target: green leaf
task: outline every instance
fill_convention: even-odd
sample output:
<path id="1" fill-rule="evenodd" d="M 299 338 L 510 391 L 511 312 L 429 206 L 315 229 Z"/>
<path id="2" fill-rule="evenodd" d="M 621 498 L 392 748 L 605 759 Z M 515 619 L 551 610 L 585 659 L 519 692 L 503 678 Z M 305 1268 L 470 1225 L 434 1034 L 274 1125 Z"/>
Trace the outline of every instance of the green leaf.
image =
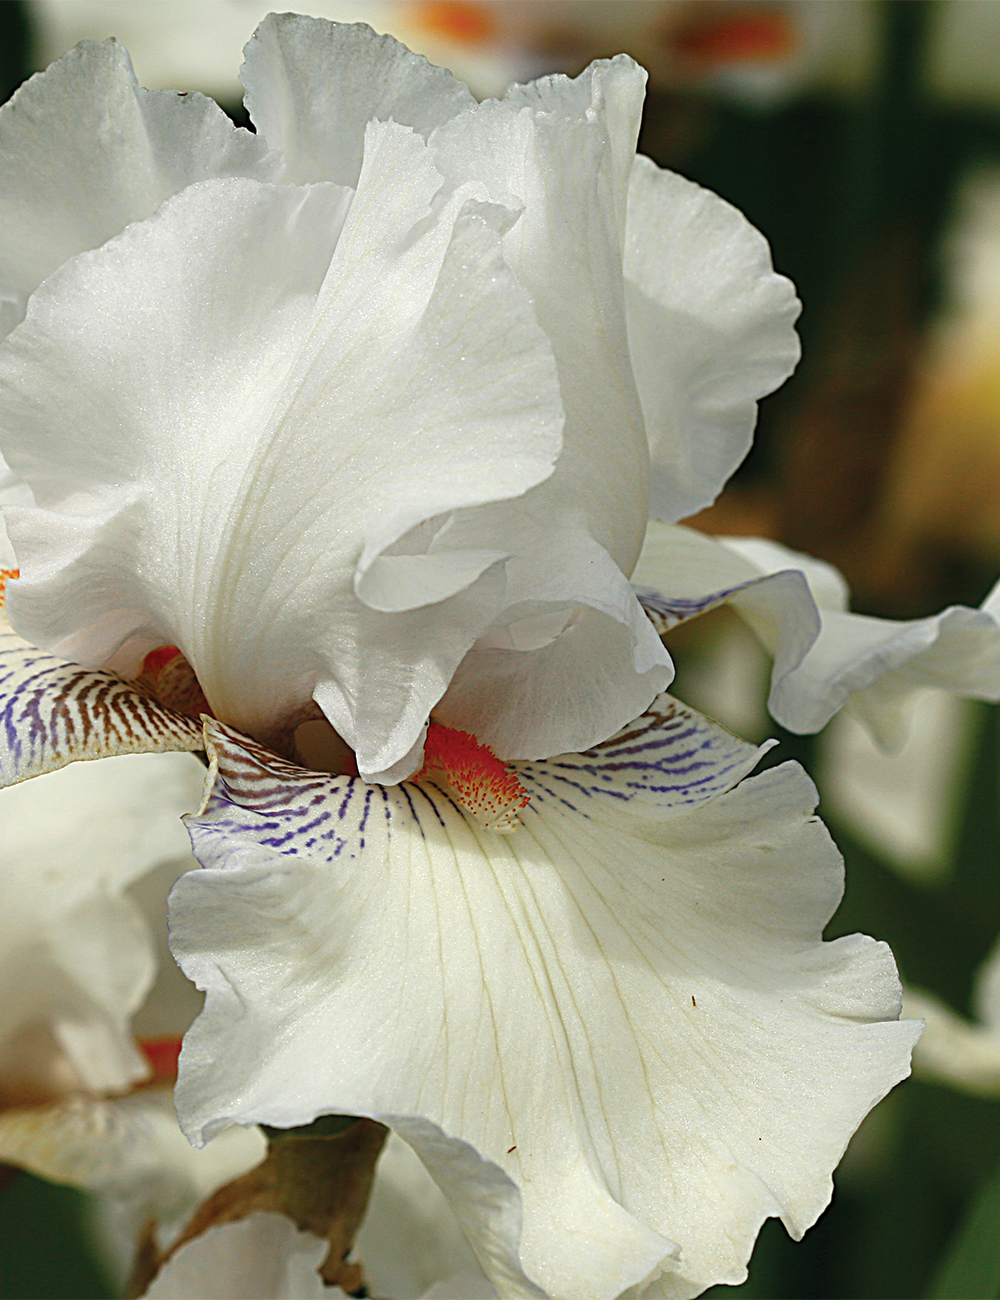
<path id="1" fill-rule="evenodd" d="M 996 1300 L 1000 1295 L 1000 1167 L 998 1167 L 972 1200 L 969 1212 L 948 1249 L 945 1259 L 927 1294 L 930 1300 Z"/>

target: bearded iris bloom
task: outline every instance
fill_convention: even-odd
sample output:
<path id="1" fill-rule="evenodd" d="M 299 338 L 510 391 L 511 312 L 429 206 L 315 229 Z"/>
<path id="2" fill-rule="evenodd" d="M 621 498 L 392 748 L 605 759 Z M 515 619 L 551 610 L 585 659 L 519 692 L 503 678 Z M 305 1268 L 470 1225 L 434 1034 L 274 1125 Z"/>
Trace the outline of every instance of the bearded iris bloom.
<path id="1" fill-rule="evenodd" d="M 760 1222 L 777 1214 L 797 1236 L 822 1212 L 843 1147 L 867 1110 L 905 1073 L 916 1027 L 899 1021 L 899 989 L 889 951 L 865 938 L 820 940 L 841 891 L 840 859 L 814 814 L 815 790 L 794 764 L 749 777 L 760 752 L 662 693 L 673 672 L 658 631 L 724 600 L 736 605 L 775 651 L 775 707 L 832 712 L 851 691 L 916 660 L 927 639 L 905 637 L 894 659 L 865 641 L 834 689 L 808 662 L 828 629 L 800 559 L 775 571 L 715 542 L 645 528 L 650 507 L 667 529 L 711 500 L 748 449 L 758 398 L 784 380 L 797 358 L 795 297 L 757 233 L 726 203 L 635 155 L 644 74 L 625 56 L 477 105 L 458 82 L 368 29 L 271 16 L 250 43 L 243 75 L 258 136 L 233 131 L 207 101 L 138 91 L 117 46 L 83 46 L 29 84 L 0 115 L 9 177 L 0 224 L 23 241 L 4 269 L 11 330 L 0 351 L 0 445 L 14 481 L 5 514 L 17 560 L 0 669 L 0 765 L 8 782 L 78 759 L 140 750 L 205 750 L 212 766 L 204 808 L 187 821 L 200 863 L 173 891 L 173 949 L 208 999 L 183 1053 L 177 1103 L 188 1134 L 201 1142 L 233 1123 L 297 1126 L 327 1112 L 373 1116 L 404 1136 L 432 1171 L 500 1294 L 605 1299 L 636 1288 L 678 1298 L 741 1277 Z M 1000 694 L 996 621 L 968 610 L 970 634 L 940 668 L 960 689 Z M 352 752 L 359 774 L 308 771 L 296 733 L 325 721 Z"/>

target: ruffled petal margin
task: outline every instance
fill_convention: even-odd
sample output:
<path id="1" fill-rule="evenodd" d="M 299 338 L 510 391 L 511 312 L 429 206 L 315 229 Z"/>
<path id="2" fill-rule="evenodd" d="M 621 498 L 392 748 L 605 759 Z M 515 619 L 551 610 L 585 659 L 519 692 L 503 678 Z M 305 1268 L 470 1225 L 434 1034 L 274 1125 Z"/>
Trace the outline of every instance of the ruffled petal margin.
<path id="1" fill-rule="evenodd" d="M 847 584 L 832 566 L 762 538 L 710 538 L 687 528 L 650 521 L 642 556 L 632 578 L 647 609 L 660 631 L 726 602 L 736 609 L 775 658 L 768 708 L 777 721 L 794 733 L 807 734 L 819 731 L 840 708 L 847 704 L 884 749 L 897 749 L 905 740 L 915 696 L 922 688 L 939 687 L 969 699 L 1000 700 L 1000 602 L 992 592 L 979 610 L 955 606 L 929 617 L 906 621 L 883 619 L 849 612 Z"/>
<path id="2" fill-rule="evenodd" d="M 207 994 L 206 1009 L 184 1044 L 177 1097 L 184 1130 L 201 1141 L 233 1122 L 296 1126 L 328 1112 L 368 1115 L 388 1124 L 414 1146 L 452 1204 L 491 1279 L 502 1295 L 604 1300 L 649 1283 L 660 1297 L 692 1297 L 713 1282 L 739 1282 L 763 1218 L 777 1214 L 798 1237 L 830 1199 L 832 1170 L 863 1114 L 905 1073 L 918 1026 L 898 1023 L 900 990 L 889 950 L 859 935 L 824 944 L 819 937 L 841 894 L 841 859 L 814 813 L 815 788 L 793 763 L 737 784 L 755 764 L 759 751 L 663 695 L 644 716 L 590 752 L 515 766 L 532 799 L 511 836 L 485 832 L 430 779 L 387 788 L 297 769 L 215 723 L 206 723 L 216 782 L 203 810 L 188 821 L 201 869 L 182 878 L 172 894 L 172 944 L 184 970 Z"/>

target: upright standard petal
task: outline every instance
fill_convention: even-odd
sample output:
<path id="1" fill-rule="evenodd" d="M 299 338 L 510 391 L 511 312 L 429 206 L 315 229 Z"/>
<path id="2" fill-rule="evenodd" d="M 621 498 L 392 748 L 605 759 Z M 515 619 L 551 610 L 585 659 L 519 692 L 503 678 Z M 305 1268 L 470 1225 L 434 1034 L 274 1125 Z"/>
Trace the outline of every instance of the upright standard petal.
<path id="1" fill-rule="evenodd" d="M 0 793 L 0 1026 L 0 1091 L 10 1097 L 58 1091 L 59 1085 L 118 1090 L 147 1074 L 147 1065 L 133 1045 L 128 1022 L 149 989 L 154 971 L 153 943 L 140 913 L 124 895 L 124 888 L 161 862 L 183 857 L 186 847 L 180 815 L 197 806 L 204 773 L 199 763 L 186 755 L 128 756 L 78 765 Z"/>
<path id="2" fill-rule="evenodd" d="M 241 79 L 246 90 L 245 104 L 258 131 L 282 156 L 282 178 L 295 183 L 329 181 L 356 188 L 362 164 L 367 123 L 391 119 L 424 135 L 476 102 L 467 86 L 445 69 L 435 66 L 388 35 L 377 35 L 366 23 L 342 24 L 300 14 L 268 14 L 247 45 Z"/>
<path id="3" fill-rule="evenodd" d="M 205 1137 L 231 1121 L 297 1125 L 325 1112 L 366 1114 L 384 1120 L 414 1146 L 448 1197 L 500 1294 L 602 1300 L 650 1283 L 660 1296 L 691 1297 L 714 1281 L 738 1282 L 762 1219 L 776 1214 L 799 1236 L 830 1198 L 831 1172 L 862 1115 L 905 1073 L 916 1027 L 897 1023 L 900 991 L 888 950 L 859 936 L 824 945 L 819 937 L 841 891 L 841 859 L 812 813 L 816 791 L 793 764 L 736 785 L 756 761 L 753 748 L 664 696 L 650 713 L 592 752 L 515 767 L 531 799 L 518 830 L 502 837 L 483 830 L 432 780 L 389 788 L 304 772 L 209 723 L 218 783 L 204 810 L 189 823 L 202 869 L 181 878 L 172 897 L 172 937 L 182 965 L 209 997 L 183 1052 L 177 1104 L 188 1132 Z"/>
<path id="4" fill-rule="evenodd" d="M 0 358 L 3 454 L 34 491 L 38 507 L 6 512 L 23 574 L 8 602 L 14 624 L 34 641 L 77 659 L 134 674 L 149 649 L 179 645 L 217 715 L 277 744 L 319 704 L 370 774 L 407 759 L 418 768 L 421 730 L 460 660 L 495 612 L 502 586 L 502 551 L 458 552 L 438 542 L 451 511 L 521 493 L 548 475 L 559 451 L 562 413 L 550 348 L 500 253 L 500 232 L 512 218 L 473 186 L 436 199 L 442 181 L 418 135 L 393 123 L 372 124 L 357 195 L 334 185 L 272 187 L 241 180 L 206 182 L 175 197 L 158 215 L 67 267 L 35 295 L 29 315 Z"/>
<path id="5" fill-rule="evenodd" d="M 795 368 L 800 351 L 794 324 L 801 308 L 790 281 L 773 271 L 767 242 L 739 212 L 718 196 L 640 156 L 635 158 L 630 177 L 624 261 L 629 343 L 649 441 L 652 470 L 651 512 L 654 517 L 672 523 L 710 504 L 751 447 L 758 400 L 781 385 Z"/>
<path id="6" fill-rule="evenodd" d="M 625 577 L 634 564 L 645 525 L 649 457 L 628 351 L 621 266 L 628 179 L 641 110 L 646 74 L 626 56 L 594 64 L 575 80 L 560 75 L 511 89 L 503 101 L 490 101 L 453 118 L 429 138 L 436 160 L 453 184 L 467 175 L 484 184 L 493 200 L 523 204 L 523 212 L 504 237 L 504 257 L 531 294 L 541 325 L 552 343 L 566 415 L 562 453 L 551 477 L 517 500 L 469 512 L 455 521 L 456 531 L 508 552 L 504 606 L 465 658 L 437 712 L 443 722 L 472 730 L 505 758 L 530 758 L 594 744 L 633 717 L 672 679 L 673 667 L 643 617 Z"/>
<path id="7" fill-rule="evenodd" d="M 149 216 L 166 198 L 194 182 L 212 177 L 241 175 L 266 180 L 275 175 L 279 162 L 261 138 L 235 128 L 222 110 L 206 96 L 139 89 L 126 51 L 112 39 L 101 44 L 84 42 L 22 86 L 0 110 L 0 336 L 22 319 L 26 297 L 54 270 L 73 255 L 100 246 L 131 222 Z"/>
<path id="8" fill-rule="evenodd" d="M 527 87 L 513 86 L 504 101 L 488 101 L 452 119 L 430 137 L 436 163 L 454 185 L 470 178 L 483 184 L 494 201 L 524 205 L 520 216 L 504 237 L 504 257 L 531 296 L 541 326 L 553 346 L 565 416 L 563 450 L 553 476 L 522 505 L 546 521 L 555 511 L 580 521 L 626 573 L 631 572 L 641 547 L 648 497 L 648 453 L 628 349 L 622 269 L 622 223 L 627 185 L 620 158 L 633 155 L 644 92 L 645 72 L 625 55 L 593 65 L 577 78 L 551 77 Z"/>

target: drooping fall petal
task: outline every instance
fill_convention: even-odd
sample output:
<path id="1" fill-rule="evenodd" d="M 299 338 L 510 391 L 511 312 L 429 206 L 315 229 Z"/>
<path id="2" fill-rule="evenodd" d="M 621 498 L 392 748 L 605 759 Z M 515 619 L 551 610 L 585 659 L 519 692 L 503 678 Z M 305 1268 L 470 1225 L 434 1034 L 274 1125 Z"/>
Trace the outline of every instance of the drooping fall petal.
<path id="1" fill-rule="evenodd" d="M 739 1281 L 761 1220 L 778 1214 L 797 1236 L 817 1217 L 830 1196 L 830 1174 L 863 1113 L 905 1073 L 915 1027 L 897 1024 L 899 989 L 888 950 L 859 936 L 824 945 L 819 937 L 842 889 L 840 858 L 812 813 L 815 789 L 792 764 L 735 785 L 755 763 L 757 751 L 664 696 L 650 713 L 592 752 L 515 766 L 531 800 L 512 836 L 485 832 L 432 780 L 385 788 L 302 771 L 209 722 L 218 779 L 205 811 L 189 821 L 196 854 L 206 867 L 181 879 L 172 897 L 172 938 L 183 967 L 209 996 L 182 1055 L 178 1105 L 188 1132 L 205 1137 L 231 1121 L 297 1125 L 325 1112 L 367 1114 L 391 1125 L 415 1147 L 446 1194 L 500 1294 L 604 1299 L 658 1277 L 655 1294 L 691 1297 L 713 1281 Z"/>
<path id="2" fill-rule="evenodd" d="M 818 732 L 846 703 L 885 748 L 896 748 L 904 741 L 915 693 L 925 687 L 940 687 L 971 699 L 1000 700 L 1000 604 L 994 592 L 978 610 L 954 606 L 928 618 L 900 622 L 848 612 L 848 591 L 842 576 L 830 565 L 761 538 L 708 538 L 689 529 L 651 521 L 643 554 L 633 576 L 653 617 L 664 627 L 724 603 L 732 604 L 776 658 L 768 706 L 775 719 L 794 733 Z"/>
<path id="3" fill-rule="evenodd" d="M 199 722 L 161 702 L 110 672 L 89 671 L 56 656 L 37 650 L 11 631 L 0 604 L 0 788 L 64 767 L 74 761 L 133 754 L 202 750 L 204 744 Z"/>

